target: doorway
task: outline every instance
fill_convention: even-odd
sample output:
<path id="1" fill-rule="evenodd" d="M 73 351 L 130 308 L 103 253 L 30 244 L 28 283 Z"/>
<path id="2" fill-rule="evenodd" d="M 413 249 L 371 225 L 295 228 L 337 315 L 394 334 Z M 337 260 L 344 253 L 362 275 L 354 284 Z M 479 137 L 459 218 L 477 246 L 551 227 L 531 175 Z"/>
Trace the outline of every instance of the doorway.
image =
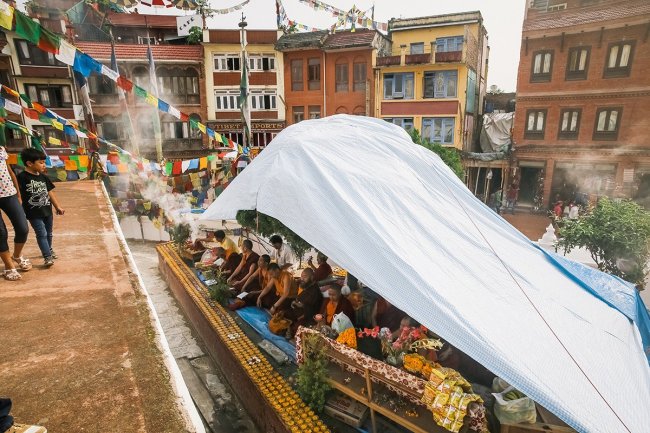
<path id="1" fill-rule="evenodd" d="M 521 167 L 519 191 L 519 204 L 526 206 L 533 206 L 535 202 L 535 198 L 537 193 L 539 176 L 542 169 L 541 168 L 527 167 Z"/>

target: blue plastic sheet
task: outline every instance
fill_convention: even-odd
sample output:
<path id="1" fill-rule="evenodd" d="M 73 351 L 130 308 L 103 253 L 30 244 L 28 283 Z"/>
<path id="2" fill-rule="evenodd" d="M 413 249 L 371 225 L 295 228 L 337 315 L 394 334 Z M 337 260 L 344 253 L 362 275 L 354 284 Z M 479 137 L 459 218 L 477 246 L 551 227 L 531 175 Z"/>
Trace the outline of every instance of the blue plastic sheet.
<path id="1" fill-rule="evenodd" d="M 269 313 L 257 307 L 245 307 L 237 310 L 237 314 L 257 332 L 265 339 L 268 340 L 275 345 L 286 354 L 294 363 L 296 360 L 296 351 L 294 346 L 285 338 L 271 333 L 268 327 L 268 323 L 270 319 Z"/>

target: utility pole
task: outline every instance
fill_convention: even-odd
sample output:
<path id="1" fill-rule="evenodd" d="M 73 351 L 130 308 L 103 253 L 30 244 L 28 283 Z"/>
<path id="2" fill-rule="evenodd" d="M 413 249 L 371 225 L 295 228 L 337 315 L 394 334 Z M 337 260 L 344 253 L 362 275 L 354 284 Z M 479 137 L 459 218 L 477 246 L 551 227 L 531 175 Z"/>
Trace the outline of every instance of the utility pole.
<path id="1" fill-rule="evenodd" d="M 247 43 L 246 36 L 246 30 L 247 24 L 243 12 L 241 20 L 239 24 L 240 29 L 241 53 L 241 73 L 240 98 L 240 107 L 241 111 L 243 136 L 242 148 L 246 148 L 250 146 L 251 122 L 251 118 L 250 107 L 248 102 L 249 96 L 249 87 L 248 66 L 246 48 Z"/>

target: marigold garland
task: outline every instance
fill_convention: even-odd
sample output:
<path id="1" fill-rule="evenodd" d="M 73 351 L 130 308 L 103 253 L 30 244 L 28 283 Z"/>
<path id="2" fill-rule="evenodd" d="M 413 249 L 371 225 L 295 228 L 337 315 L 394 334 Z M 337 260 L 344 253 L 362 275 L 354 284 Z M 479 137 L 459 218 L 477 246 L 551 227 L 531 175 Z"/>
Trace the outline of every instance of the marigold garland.
<path id="1" fill-rule="evenodd" d="M 353 328 L 349 328 L 344 331 L 337 337 L 336 341 L 349 347 L 357 350 L 357 343 L 356 330 Z"/>

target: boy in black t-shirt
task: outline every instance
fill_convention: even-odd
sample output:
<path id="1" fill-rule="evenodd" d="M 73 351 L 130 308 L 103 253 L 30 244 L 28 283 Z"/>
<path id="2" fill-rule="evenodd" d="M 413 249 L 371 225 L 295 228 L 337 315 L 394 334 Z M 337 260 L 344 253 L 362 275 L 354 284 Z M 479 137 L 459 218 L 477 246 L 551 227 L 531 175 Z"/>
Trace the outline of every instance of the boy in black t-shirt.
<path id="1" fill-rule="evenodd" d="M 60 206 L 52 190 L 56 187 L 44 173 L 46 169 L 45 161 L 47 156 L 42 152 L 33 148 L 27 148 L 20 153 L 25 169 L 17 177 L 22 199 L 22 203 L 26 216 L 35 232 L 38 244 L 44 259 L 44 263 L 46 267 L 52 266 L 56 257 L 52 248 L 52 237 L 53 221 L 52 204 L 56 210 L 57 215 L 63 215 L 64 211 Z"/>

